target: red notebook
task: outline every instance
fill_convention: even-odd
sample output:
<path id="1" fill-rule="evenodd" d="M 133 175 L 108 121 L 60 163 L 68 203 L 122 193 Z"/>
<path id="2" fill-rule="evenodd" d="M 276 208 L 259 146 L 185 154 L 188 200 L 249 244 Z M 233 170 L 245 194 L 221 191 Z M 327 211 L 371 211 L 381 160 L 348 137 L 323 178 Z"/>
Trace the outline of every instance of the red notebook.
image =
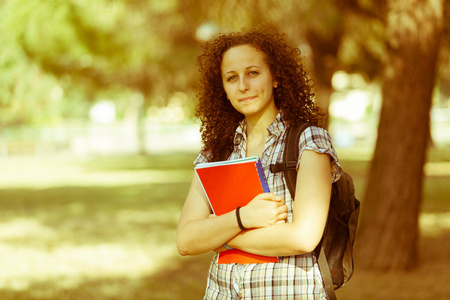
<path id="1" fill-rule="evenodd" d="M 253 198 L 259 194 L 270 191 L 259 158 L 255 156 L 247 158 L 235 160 L 200 164 L 196 166 L 195 170 L 202 184 L 214 214 L 221 215 L 230 211 L 234 210 L 239 206 L 244 206 L 250 202 Z M 253 263 L 258 263 L 279 262 L 278 258 L 252 254 L 236 249 L 221 252 L 219 255 L 218 264 L 237 263 L 244 264 Z"/>

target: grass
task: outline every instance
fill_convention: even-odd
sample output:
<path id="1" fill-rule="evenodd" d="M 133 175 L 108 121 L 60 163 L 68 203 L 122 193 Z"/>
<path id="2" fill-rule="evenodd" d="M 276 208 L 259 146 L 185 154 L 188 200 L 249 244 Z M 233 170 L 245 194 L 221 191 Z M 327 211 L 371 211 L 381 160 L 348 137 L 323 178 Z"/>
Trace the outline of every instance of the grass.
<path id="1" fill-rule="evenodd" d="M 193 154 L 164 156 L 100 158 L 95 160 L 78 163 L 51 160 L 35 161 L 26 159 L 12 160 L 2 165 L 0 173 L 0 256 L 0 299 L 154 299 L 152 289 L 147 289 L 154 280 L 150 278 L 171 260 L 178 261 L 178 256 L 174 247 L 176 226 L 180 210 L 190 183 Z"/>
<path id="2" fill-rule="evenodd" d="M 12 158 L 8 161 L 0 161 L 0 299 L 106 299 L 201 299 L 205 288 L 207 271 L 211 254 L 192 257 L 179 257 L 175 244 L 177 220 L 190 184 L 195 153 L 147 156 L 123 157 L 106 157 L 85 161 L 73 161 L 58 159 L 42 159 Z M 450 261 L 450 170 L 434 173 L 430 171 L 425 181 L 423 211 L 421 219 L 422 236 L 419 243 L 420 263 L 417 268 L 408 272 L 381 274 L 357 269 L 353 279 L 337 293 L 340 299 L 449 299 Z M 354 177 L 358 197 L 362 198 L 369 165 L 367 156 L 343 152 L 342 166 Z M 450 161 L 450 150 L 430 152 L 430 160 L 437 169 Z"/>

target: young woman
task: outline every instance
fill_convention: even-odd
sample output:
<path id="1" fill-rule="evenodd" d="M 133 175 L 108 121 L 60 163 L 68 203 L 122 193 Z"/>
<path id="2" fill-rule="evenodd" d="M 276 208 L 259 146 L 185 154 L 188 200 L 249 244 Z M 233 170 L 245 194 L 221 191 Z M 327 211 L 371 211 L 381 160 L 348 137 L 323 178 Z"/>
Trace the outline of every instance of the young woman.
<path id="1" fill-rule="evenodd" d="M 203 147 L 194 164 L 213 161 L 237 159 L 252 156 L 260 157 L 271 192 L 258 195 L 247 205 L 240 209 L 240 216 L 243 226 L 249 230 L 241 230 L 238 224 L 235 211 L 219 216 L 213 215 L 199 180 L 195 175 L 178 223 L 177 241 L 178 250 L 181 255 L 195 255 L 210 251 L 220 252 L 233 248 L 260 255 L 283 257 L 280 262 L 256 264 L 217 264 L 217 253 L 212 260 L 204 299 L 327 299 L 322 279 L 313 251 L 320 241 L 325 227 L 329 205 L 332 182 L 338 180 L 342 171 L 327 132 L 319 126 L 322 115 L 315 105 L 310 82 L 303 68 L 299 50 L 287 45 L 286 36 L 264 26 L 240 32 L 221 35 L 211 42 L 204 45 L 204 52 L 199 56 L 198 61 L 201 77 L 199 87 L 197 114 L 201 121 Z M 299 157 L 295 201 L 291 197 L 282 174 L 270 172 L 269 165 L 282 161 L 284 149 L 286 128 L 296 124 L 302 119 L 314 125 L 304 130 L 299 143 Z M 229 191 L 238 195 L 239 191 Z"/>

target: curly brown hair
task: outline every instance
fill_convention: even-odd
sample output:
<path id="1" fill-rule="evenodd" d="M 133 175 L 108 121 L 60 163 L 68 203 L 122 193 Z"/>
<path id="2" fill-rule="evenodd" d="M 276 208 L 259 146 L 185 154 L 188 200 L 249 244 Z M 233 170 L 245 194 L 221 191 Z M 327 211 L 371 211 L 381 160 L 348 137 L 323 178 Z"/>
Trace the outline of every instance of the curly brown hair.
<path id="1" fill-rule="evenodd" d="M 236 33 L 221 34 L 214 40 L 203 45 L 203 52 L 196 61 L 199 67 L 200 77 L 197 88 L 199 102 L 197 106 L 195 116 L 200 119 L 203 146 L 202 151 L 209 154 L 212 161 L 224 159 L 224 155 L 233 150 L 233 138 L 240 121 L 244 119 L 244 115 L 235 110 L 228 99 L 222 84 L 221 69 L 223 54 L 230 48 L 241 45 L 250 45 L 265 54 L 266 60 L 273 77 L 278 83 L 278 88 L 274 89 L 274 101 L 284 120 L 290 126 L 295 126 L 301 119 L 319 127 L 323 114 L 314 102 L 313 81 L 309 79 L 303 65 L 299 49 L 288 45 L 287 36 L 278 32 L 272 26 L 265 25 L 254 28 L 246 29 Z"/>

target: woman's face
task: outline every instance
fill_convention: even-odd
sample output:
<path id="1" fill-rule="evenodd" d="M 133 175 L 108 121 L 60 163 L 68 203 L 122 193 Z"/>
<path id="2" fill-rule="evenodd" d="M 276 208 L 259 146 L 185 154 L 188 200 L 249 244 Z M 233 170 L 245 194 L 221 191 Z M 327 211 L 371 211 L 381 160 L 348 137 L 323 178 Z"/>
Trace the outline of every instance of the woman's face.
<path id="1" fill-rule="evenodd" d="M 276 116 L 278 110 L 274 101 L 273 88 L 276 83 L 265 60 L 265 54 L 249 45 L 241 45 L 229 49 L 224 53 L 221 68 L 223 86 L 228 98 L 235 109 L 247 117 L 259 117 L 267 114 Z"/>

